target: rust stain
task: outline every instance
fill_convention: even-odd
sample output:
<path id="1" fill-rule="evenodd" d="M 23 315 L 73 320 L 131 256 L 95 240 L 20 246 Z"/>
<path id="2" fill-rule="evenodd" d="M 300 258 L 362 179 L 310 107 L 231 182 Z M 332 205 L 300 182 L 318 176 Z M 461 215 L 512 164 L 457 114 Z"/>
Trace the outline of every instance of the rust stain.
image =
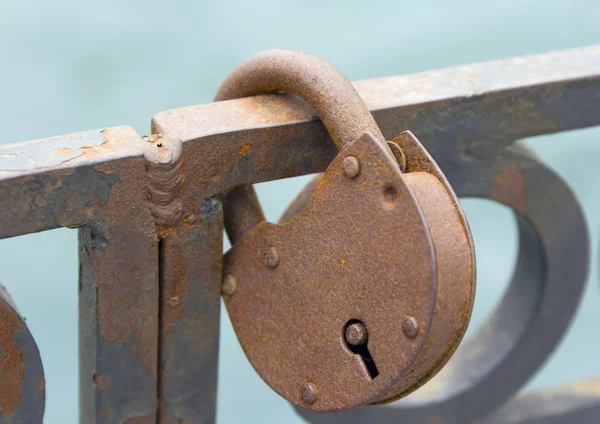
<path id="1" fill-rule="evenodd" d="M 254 367 L 271 388 L 296 405 L 315 411 L 340 411 L 370 403 L 388 403 L 411 392 L 434 376 L 451 356 L 465 332 L 472 307 L 475 285 L 473 246 L 456 198 L 437 167 L 416 138 L 406 137 L 402 149 L 411 153 L 406 159 L 415 172 L 400 175 L 396 159 L 391 159 L 377 139 L 367 134 L 343 150 L 327 170 L 312 196 L 299 196 L 303 205 L 292 205 L 293 210 L 302 212 L 283 226 L 259 225 L 236 237 L 237 241 L 225 257 L 225 274 L 234 276 L 239 282 L 237 291 L 223 298 L 239 340 Z M 365 373 L 338 343 L 323 343 L 342 332 L 343 323 L 359 317 L 379 339 L 371 352 L 382 373 L 369 370 L 365 381 Z M 304 404 L 298 390 L 308 376 L 328 396 L 314 403 Z M 356 180 L 343 175 L 341 162 L 349 155 L 357 157 L 364 166 Z M 283 259 L 277 267 L 266 266 L 258 252 L 266 246 L 275 246 Z M 415 317 L 418 324 L 416 336 L 408 336 L 400 327 L 406 316 Z M 238 207 L 250 208 L 254 202 L 241 199 L 239 189 L 235 198 Z M 365 299 L 364 294 L 376 283 L 378 287 Z M 331 267 L 331 261 L 344 266 Z M 308 268 L 297 264 L 312 264 Z M 285 358 L 284 364 L 276 358 Z"/>
<path id="2" fill-rule="evenodd" d="M 35 197 L 35 203 L 38 207 L 42 207 L 46 205 L 47 204 L 47 200 L 46 196 L 41 194 L 37 194 Z"/>
<path id="3" fill-rule="evenodd" d="M 243 144 L 241 148 L 239 153 L 241 156 L 245 156 L 247 154 L 251 151 L 251 147 L 250 144 L 246 143 L 247 144 Z"/>
<path id="4" fill-rule="evenodd" d="M 474 258 L 472 241 L 458 202 L 440 170 L 414 136 L 405 136 L 395 156 L 364 103 L 346 79 L 329 65 L 314 56 L 283 50 L 273 50 L 253 56 L 234 71 L 221 86 L 215 101 L 279 91 L 295 94 L 314 107 L 340 152 L 329 167 L 303 212 L 283 226 L 258 224 L 264 219 L 254 191 L 249 187 L 232 190 L 226 198 L 225 223 L 233 247 L 225 257 L 225 273 L 240 281 L 237 290 L 224 298 L 231 320 L 248 359 L 268 385 L 287 400 L 303 408 L 323 412 L 341 411 L 371 403 L 386 403 L 404 396 L 423 384 L 439 371 L 453 353 L 465 332 L 473 304 L 474 288 Z M 356 360 L 338 343 L 323 343 L 339 337 L 344 323 L 354 325 L 359 316 L 380 339 L 370 354 L 364 345 L 360 354 L 364 367 L 355 367 Z M 308 402 L 298 390 L 308 379 L 328 396 Z M 349 174 L 341 164 L 350 154 L 364 164 L 358 173 Z M 274 265 L 255 252 L 274 248 L 283 259 Z M 419 190 L 397 170 L 410 160 L 415 175 L 412 182 L 424 190 Z M 418 323 L 417 332 L 397 328 L 407 317 Z M 379 289 L 366 299 L 363 295 L 376 280 Z M 330 267 L 324 251 L 345 267 Z M 332 234 L 332 241 L 323 247 L 323 234 Z M 266 129 L 266 138 L 276 137 L 276 129 Z M 360 240 L 360 249 L 350 251 L 356 240 Z M 411 150 L 411 158 L 406 157 L 404 148 Z M 312 264 L 308 269 L 295 264 Z"/>
<path id="5" fill-rule="evenodd" d="M 491 199 L 504 204 L 512 208 L 523 215 L 526 210 L 526 201 L 525 178 L 524 173 L 518 163 L 512 163 L 500 171 L 497 175 L 491 191 Z"/>
<path id="6" fill-rule="evenodd" d="M 72 150 L 69 148 L 60 148 L 55 152 L 60 155 L 70 155 L 72 154 Z"/>
<path id="7" fill-rule="evenodd" d="M 18 316 L 1 298 L 0 300 L 0 323 L 3 323 L 0 332 L 0 415 L 9 416 L 15 413 L 19 409 L 23 394 L 23 380 L 25 368 L 22 352 L 14 338 L 14 331 L 22 330 L 26 327 Z"/>
<path id="8" fill-rule="evenodd" d="M 95 165 L 94 170 L 104 174 L 114 176 L 115 180 L 105 198 L 101 200 L 103 204 L 101 215 L 94 216 L 88 227 L 84 243 L 93 258 L 95 278 L 97 286 L 97 303 L 95 307 L 97 312 L 98 328 L 101 338 L 122 344 L 152 376 L 156 376 L 156 350 L 157 334 L 156 285 L 154 281 L 157 272 L 152 264 L 157 260 L 155 225 L 149 210 L 142 206 L 146 200 L 145 178 L 146 172 L 144 159 L 139 157 L 138 162 L 128 166 L 123 166 L 123 161 L 113 161 Z M 120 384 L 118 375 L 110 373 L 111 386 Z"/>

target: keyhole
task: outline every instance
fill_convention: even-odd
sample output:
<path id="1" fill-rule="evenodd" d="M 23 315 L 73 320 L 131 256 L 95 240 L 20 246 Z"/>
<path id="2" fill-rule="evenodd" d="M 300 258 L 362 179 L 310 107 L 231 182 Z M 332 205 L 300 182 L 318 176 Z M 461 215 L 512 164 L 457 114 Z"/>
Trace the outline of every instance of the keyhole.
<path id="1" fill-rule="evenodd" d="M 379 374 L 377 367 L 368 349 L 368 332 L 364 323 L 360 320 L 352 319 L 347 322 L 344 328 L 344 339 L 349 350 L 353 353 L 361 357 L 371 379 L 375 379 Z"/>

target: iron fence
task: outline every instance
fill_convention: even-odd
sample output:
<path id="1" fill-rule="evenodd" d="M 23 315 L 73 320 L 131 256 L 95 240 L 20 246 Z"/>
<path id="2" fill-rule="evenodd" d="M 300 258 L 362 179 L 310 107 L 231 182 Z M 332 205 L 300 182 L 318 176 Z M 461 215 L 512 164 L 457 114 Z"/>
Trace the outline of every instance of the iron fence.
<path id="1" fill-rule="evenodd" d="M 152 117 L 152 135 L 143 137 L 130 127 L 111 127 L 0 147 L 0 239 L 63 227 L 79 229 L 79 273 L 80 407 L 82 423 L 207 423 L 215 420 L 224 217 L 221 197 L 234 187 L 324 171 L 338 151 L 312 109 L 294 96 L 274 94 L 173 109 Z M 431 72 L 361 81 L 354 84 L 388 140 L 405 128 L 414 132 L 441 167 L 458 196 L 487 198 L 512 208 L 518 221 L 519 255 L 512 281 L 497 310 L 442 371 L 435 387 L 426 386 L 412 396 L 389 406 L 366 407 L 338 414 L 321 414 L 298 409 L 298 413 L 312 423 L 419 423 L 593 423 L 600 417 L 600 378 L 514 397 L 556 348 L 576 311 L 586 281 L 589 259 L 588 233 L 582 212 L 570 188 L 517 140 L 527 137 L 600 125 L 600 47 L 594 46 L 539 55 L 449 68 Z M 34 423 L 42 421 L 44 406 L 44 376 L 37 347 L 6 291 L 0 290 L 0 423 Z"/>

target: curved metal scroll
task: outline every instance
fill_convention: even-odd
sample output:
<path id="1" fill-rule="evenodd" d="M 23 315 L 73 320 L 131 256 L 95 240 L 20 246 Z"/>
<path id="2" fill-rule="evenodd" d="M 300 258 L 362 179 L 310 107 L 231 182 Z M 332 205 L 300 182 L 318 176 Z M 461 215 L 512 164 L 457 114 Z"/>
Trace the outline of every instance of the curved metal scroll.
<path id="1" fill-rule="evenodd" d="M 5 424 L 21 424 L 42 423 L 45 401 L 45 380 L 40 355 L 36 344 L 26 325 L 25 320 L 21 317 L 5 287 L 0 284 L 0 423 Z"/>
<path id="2" fill-rule="evenodd" d="M 368 407 L 333 415 L 323 415 L 296 408 L 297 412 L 311 423 L 369 423 L 392 424 L 407 422 L 466 423 L 489 414 L 501 406 L 522 387 L 543 364 L 560 341 L 568 327 L 578 306 L 586 281 L 589 258 L 589 244 L 584 216 L 576 198 L 566 184 L 551 170 L 539 162 L 523 147 L 517 143 L 504 153 L 487 160 L 461 158 L 460 166 L 447 174 L 458 196 L 487 198 L 503 204 L 513 209 L 517 219 L 519 234 L 519 256 L 511 283 L 498 307 L 476 335 L 463 343 L 455 355 L 437 377 L 433 387 L 427 385 L 409 397 L 387 407 Z M 302 198 L 307 198 L 305 192 L 290 207 L 297 211 Z"/>

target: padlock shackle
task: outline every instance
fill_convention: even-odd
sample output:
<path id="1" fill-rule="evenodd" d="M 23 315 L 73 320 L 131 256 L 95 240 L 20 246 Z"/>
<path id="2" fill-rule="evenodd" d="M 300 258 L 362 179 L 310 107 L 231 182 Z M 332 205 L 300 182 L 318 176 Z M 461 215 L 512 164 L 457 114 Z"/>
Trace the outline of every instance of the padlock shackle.
<path id="1" fill-rule="evenodd" d="M 366 105 L 352 84 L 334 67 L 319 57 L 304 52 L 282 49 L 272 49 L 253 55 L 237 67 L 225 80 L 220 87 L 215 97 L 214 101 L 223 101 L 269 93 L 284 92 L 298 96 L 310 105 L 317 113 L 339 150 L 356 140 L 366 132 L 370 133 L 383 143 L 387 150 L 389 149 L 382 133 Z M 265 219 L 263 212 L 254 190 L 251 186 L 234 188 L 224 199 L 225 225 L 228 236 L 232 244 Z"/>
<path id="2" fill-rule="evenodd" d="M 220 87 L 214 100 L 220 101 L 271 93 L 284 92 L 296 95 L 308 103 L 316 112 L 339 149 L 359 138 L 364 132 L 369 132 L 385 143 L 382 133 L 364 102 L 352 84 L 334 67 L 319 57 L 304 52 L 282 49 L 272 49 L 253 55 L 237 67 L 225 80 Z"/>

